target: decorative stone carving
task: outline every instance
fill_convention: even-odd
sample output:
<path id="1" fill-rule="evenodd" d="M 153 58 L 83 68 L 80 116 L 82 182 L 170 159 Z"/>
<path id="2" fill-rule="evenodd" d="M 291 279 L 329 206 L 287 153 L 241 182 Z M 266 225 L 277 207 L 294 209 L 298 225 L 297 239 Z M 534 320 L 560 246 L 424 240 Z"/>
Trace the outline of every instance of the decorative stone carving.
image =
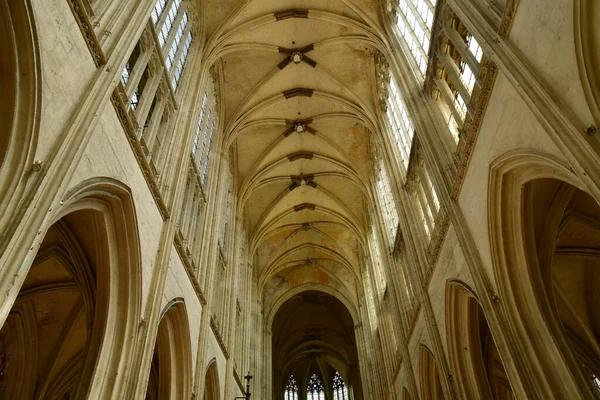
<path id="1" fill-rule="evenodd" d="M 95 32 L 91 21 L 82 0 L 66 0 L 72 11 L 76 21 L 82 33 L 87 46 L 97 67 L 100 67 L 106 64 L 106 59 Z"/>

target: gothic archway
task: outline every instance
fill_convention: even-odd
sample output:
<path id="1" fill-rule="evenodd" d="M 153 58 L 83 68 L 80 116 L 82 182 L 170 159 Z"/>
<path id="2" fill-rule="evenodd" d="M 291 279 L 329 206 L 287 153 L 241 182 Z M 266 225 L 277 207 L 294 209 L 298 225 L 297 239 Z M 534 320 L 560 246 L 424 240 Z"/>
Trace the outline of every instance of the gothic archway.
<path id="1" fill-rule="evenodd" d="M 574 35 L 577 59 L 582 86 L 597 128 L 600 128 L 600 29 L 597 22 L 600 17 L 600 3 L 593 0 L 574 0 L 574 24 L 575 30 Z"/>
<path id="2" fill-rule="evenodd" d="M 420 374 L 421 398 L 427 400 L 440 400 L 444 399 L 443 391 L 435 359 L 432 353 L 423 345 L 421 345 L 420 352 L 420 366 L 419 370 Z"/>
<path id="3" fill-rule="evenodd" d="M 203 400 L 220 400 L 220 390 L 219 377 L 216 360 L 213 360 L 210 364 L 205 375 L 205 384 Z"/>
<path id="4" fill-rule="evenodd" d="M 403 388 L 402 391 L 402 400 L 410 400 L 412 399 L 410 395 L 410 394 L 406 388 Z"/>
<path id="5" fill-rule="evenodd" d="M 0 5 L 0 76 L 0 128 L 2 133 L 0 137 L 0 191 L 3 195 L 0 199 L 0 231 L 4 232 L 11 219 L 16 217 L 17 200 L 21 199 L 27 182 L 27 175 L 32 172 L 39 126 L 39 117 L 41 105 L 40 59 L 33 13 L 29 0 L 1 0 Z"/>
<path id="6" fill-rule="evenodd" d="M 583 186 L 566 166 L 546 155 L 520 152 L 508 154 L 497 160 L 492 166 L 489 203 L 490 231 L 495 274 L 500 293 L 500 303 L 505 310 L 509 323 L 507 334 L 511 337 L 509 345 L 518 370 L 519 379 L 526 380 L 525 387 L 536 388 L 537 395 L 544 398 L 565 397 L 590 397 L 595 390 L 600 394 L 600 389 L 597 377 L 600 371 L 599 327 L 595 310 L 598 304 L 600 237 L 600 208 L 595 200 L 582 190 Z"/>
<path id="7" fill-rule="evenodd" d="M 168 304 L 159 324 L 146 395 L 146 400 L 181 399 L 186 399 L 190 397 L 191 377 L 191 351 L 188 320 L 183 300 L 177 299 Z"/>
<path id="8" fill-rule="evenodd" d="M 455 381 L 463 398 L 481 398 L 503 400 L 512 400 L 514 396 L 501 358 L 499 354 L 482 308 L 469 288 L 458 282 L 451 282 L 447 285 L 446 296 L 446 316 L 449 353 L 453 364 L 456 377 Z"/>
<path id="9" fill-rule="evenodd" d="M 13 393 L 19 393 L 19 398 L 51 398 L 67 396 L 78 398 L 122 397 L 129 376 L 135 369 L 131 365 L 140 311 L 139 286 L 139 243 L 134 209 L 129 190 L 119 182 L 98 178 L 83 183 L 65 195 L 64 205 L 55 217 L 56 221 L 47 231 L 3 328 L 5 332 L 1 344 L 11 364 L 9 371 L 15 374 L 2 389 L 10 399 Z"/>

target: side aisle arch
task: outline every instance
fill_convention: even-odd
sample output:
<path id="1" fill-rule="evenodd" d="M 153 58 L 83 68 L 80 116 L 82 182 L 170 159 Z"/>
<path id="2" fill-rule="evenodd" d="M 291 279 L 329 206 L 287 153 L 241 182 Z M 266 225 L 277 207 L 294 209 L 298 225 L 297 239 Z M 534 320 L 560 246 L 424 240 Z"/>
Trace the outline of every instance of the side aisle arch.
<path id="1" fill-rule="evenodd" d="M 600 366 L 589 360 L 598 360 L 600 356 L 597 319 L 592 311 L 598 305 L 598 264 L 600 252 L 600 208 L 596 200 L 586 193 L 582 184 L 566 165 L 548 155 L 530 151 L 513 151 L 498 158 L 491 166 L 488 204 L 492 259 L 502 307 L 509 323 L 506 330 L 519 377 L 525 382 L 524 386 L 534 388 L 538 398 L 586 398 L 599 389 L 594 381 L 600 373 Z"/>
<path id="2" fill-rule="evenodd" d="M 218 369 L 216 360 L 213 359 L 210 363 L 205 376 L 205 386 L 203 400 L 221 400 L 220 391 L 220 387 Z"/>
<path id="3" fill-rule="evenodd" d="M 461 282 L 452 281 L 447 284 L 446 293 L 446 320 L 450 358 L 453 364 L 456 377 L 455 381 L 462 398 L 481 398 L 501 400 L 511 400 L 515 397 L 511 387 L 501 358 L 496 347 L 495 342 L 483 311 L 473 291 Z"/>
<path id="4" fill-rule="evenodd" d="M 5 332 L 4 351 L 11 359 L 11 370 L 15 375 L 2 390 L 10 399 L 18 392 L 22 398 L 44 397 L 103 398 L 123 398 L 130 376 L 139 370 L 130 364 L 136 348 L 138 327 L 141 314 L 141 279 L 140 248 L 135 210 L 131 193 L 124 184 L 109 178 L 94 178 L 79 184 L 65 195 L 64 204 L 53 219 L 54 223 L 44 234 L 39 251 L 28 272 L 3 328 Z"/>
<path id="5" fill-rule="evenodd" d="M 600 3 L 594 0 L 574 0 L 574 24 L 575 30 L 574 35 L 576 52 L 581 82 L 591 111 L 595 121 L 597 129 L 600 129 L 600 28 L 597 21 L 600 17 Z"/>
<path id="6" fill-rule="evenodd" d="M 191 352 L 191 345 L 188 321 L 184 299 L 174 299 L 166 306 L 159 324 L 146 396 L 146 400 L 157 399 L 186 399 L 191 397 L 191 373 L 192 369 Z"/>

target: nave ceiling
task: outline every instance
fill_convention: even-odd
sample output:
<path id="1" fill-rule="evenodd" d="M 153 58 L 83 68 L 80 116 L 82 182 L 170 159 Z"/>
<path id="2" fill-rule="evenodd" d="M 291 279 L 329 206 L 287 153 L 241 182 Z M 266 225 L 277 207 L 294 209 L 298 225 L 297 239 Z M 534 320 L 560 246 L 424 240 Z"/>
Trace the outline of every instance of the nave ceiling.
<path id="1" fill-rule="evenodd" d="M 350 298 L 355 297 L 368 218 L 371 173 L 370 138 L 378 125 L 374 54 L 385 45 L 380 40 L 376 1 L 257 1 L 206 3 L 205 10 L 207 40 L 203 54 L 214 63 L 219 81 L 220 109 L 226 148 L 230 148 L 237 169 L 234 173 L 240 209 L 245 220 L 250 250 L 255 252 L 254 265 L 265 300 L 278 298 L 289 289 L 307 283 L 317 283 L 340 291 Z"/>
<path id="2" fill-rule="evenodd" d="M 234 160 L 234 186 L 239 199 L 238 214 L 243 216 L 249 241 L 248 246 L 261 293 L 265 315 L 272 316 L 284 300 L 305 289 L 325 290 L 344 299 L 346 306 L 357 308 L 362 259 L 367 251 L 368 213 L 372 196 L 371 138 L 378 130 L 380 113 L 377 95 L 374 55 L 385 48 L 377 1 L 274 1 L 255 0 L 251 1 L 209 1 L 205 3 L 203 19 L 206 31 L 205 58 L 214 65 L 213 76 L 219 83 L 220 110 L 225 145 Z"/>

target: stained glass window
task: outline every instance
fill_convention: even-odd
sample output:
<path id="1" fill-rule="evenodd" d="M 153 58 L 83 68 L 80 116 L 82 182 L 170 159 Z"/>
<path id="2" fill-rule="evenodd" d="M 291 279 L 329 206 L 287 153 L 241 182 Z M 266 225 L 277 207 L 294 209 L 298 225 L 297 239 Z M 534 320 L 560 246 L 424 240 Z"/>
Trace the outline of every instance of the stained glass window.
<path id="1" fill-rule="evenodd" d="M 307 400 L 325 400 L 325 390 L 322 382 L 316 374 L 313 374 L 310 379 L 307 386 Z"/>
<path id="2" fill-rule="evenodd" d="M 349 400 L 348 393 L 345 383 L 339 373 L 336 371 L 335 376 L 334 374 L 332 389 L 333 387 L 333 400 Z"/>
<path id="3" fill-rule="evenodd" d="M 291 375 L 288 381 L 288 383 L 286 387 L 284 396 L 284 400 L 298 400 L 298 394 L 299 392 L 297 384 L 295 379 L 293 375 Z"/>

